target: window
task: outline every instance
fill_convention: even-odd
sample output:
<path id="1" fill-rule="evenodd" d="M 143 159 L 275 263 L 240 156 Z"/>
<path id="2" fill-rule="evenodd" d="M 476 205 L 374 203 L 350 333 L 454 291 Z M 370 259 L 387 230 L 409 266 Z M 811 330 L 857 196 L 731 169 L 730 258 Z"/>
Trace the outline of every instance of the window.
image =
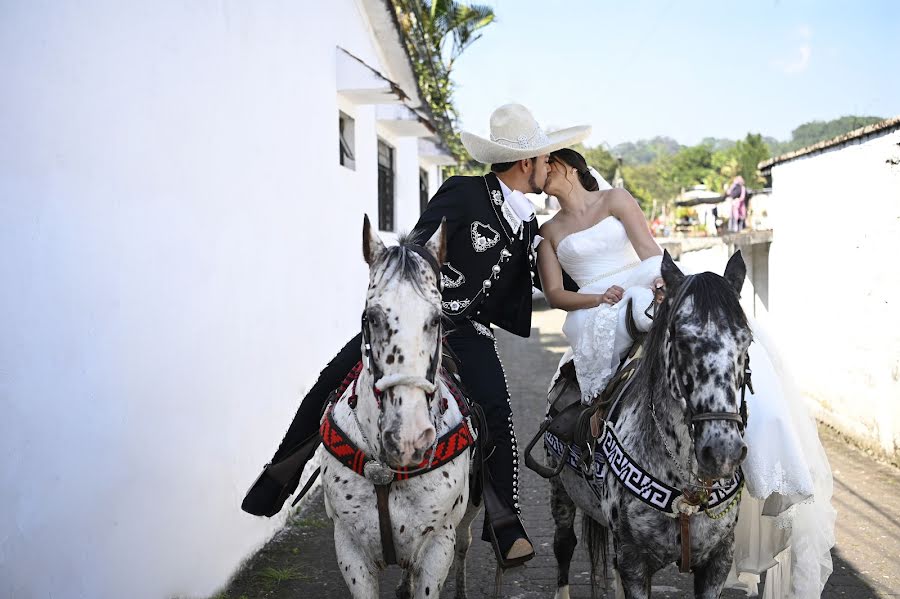
<path id="1" fill-rule="evenodd" d="M 394 149 L 379 138 L 378 143 L 378 209 L 379 231 L 394 231 Z"/>
<path id="2" fill-rule="evenodd" d="M 339 112 L 339 134 L 340 164 L 352 170 L 355 170 L 355 157 L 354 150 L 355 124 L 354 120 L 343 112 Z"/>
<path id="3" fill-rule="evenodd" d="M 420 209 L 420 213 L 424 212 L 429 200 L 429 181 L 428 172 L 424 169 L 420 169 L 419 178 Z"/>

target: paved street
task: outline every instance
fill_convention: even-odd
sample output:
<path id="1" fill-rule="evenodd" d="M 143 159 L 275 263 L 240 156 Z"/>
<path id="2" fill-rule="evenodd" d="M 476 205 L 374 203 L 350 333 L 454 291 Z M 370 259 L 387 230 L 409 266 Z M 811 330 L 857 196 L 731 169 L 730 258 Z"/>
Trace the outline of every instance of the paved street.
<path id="1" fill-rule="evenodd" d="M 831 461 L 835 479 L 834 505 L 838 511 L 837 545 L 833 552 L 835 570 L 822 597 L 873 598 L 877 597 L 900 597 L 900 472 L 845 444 L 834 432 L 822 428 L 822 438 Z M 281 599 L 314 597 L 337 598 L 348 596 L 335 560 L 331 528 L 322 506 L 321 494 L 317 491 L 281 533 L 247 563 L 218 599 Z M 535 312 L 532 336 L 526 341 L 498 331 L 498 336 L 512 394 L 519 442 L 522 447 L 536 430 L 543 413 L 545 387 L 565 346 L 560 330 L 564 315 L 560 311 L 540 310 Z M 548 483 L 523 467 L 522 515 L 538 550 L 535 560 L 505 576 L 504 597 L 528 599 L 553 597 L 555 587 L 555 561 L 552 550 L 553 528 L 548 506 Z M 494 558 L 487 543 L 475 541 L 469 555 L 469 597 L 490 597 L 494 578 Z M 693 596 L 690 576 L 681 576 L 673 566 L 654 577 L 654 598 Z M 586 551 L 579 545 L 572 568 L 572 597 L 589 598 Z M 396 566 L 383 574 L 381 597 L 393 597 L 393 589 L 400 577 Z M 452 574 L 441 597 L 453 597 Z M 727 591 L 723 597 L 733 598 L 746 596 L 740 591 Z"/>

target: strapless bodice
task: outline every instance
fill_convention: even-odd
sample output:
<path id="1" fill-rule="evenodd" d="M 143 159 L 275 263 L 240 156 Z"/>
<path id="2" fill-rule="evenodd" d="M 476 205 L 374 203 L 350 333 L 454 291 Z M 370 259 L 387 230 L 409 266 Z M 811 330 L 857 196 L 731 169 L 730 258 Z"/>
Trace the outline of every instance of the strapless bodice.
<path id="1" fill-rule="evenodd" d="M 639 258 L 629 240 L 623 224 L 613 216 L 608 216 L 593 226 L 565 236 L 557 247 L 557 255 L 561 266 L 575 281 L 581 289 L 636 266 L 639 262 Z"/>

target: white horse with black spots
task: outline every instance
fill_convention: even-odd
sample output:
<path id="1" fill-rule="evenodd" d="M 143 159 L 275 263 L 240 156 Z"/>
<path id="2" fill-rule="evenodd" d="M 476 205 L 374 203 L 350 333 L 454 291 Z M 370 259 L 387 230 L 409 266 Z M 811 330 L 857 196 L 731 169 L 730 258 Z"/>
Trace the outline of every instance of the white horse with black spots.
<path id="1" fill-rule="evenodd" d="M 622 397 L 615 421 L 608 423 L 621 445 L 614 451 L 618 468 L 628 467 L 629 478 L 646 492 L 652 478 L 657 488 L 671 490 L 676 498 L 686 492 L 665 511 L 645 502 L 608 468 L 602 485 L 593 486 L 580 472 L 566 466 L 551 482 L 551 509 L 556 525 L 554 549 L 558 564 L 557 599 L 569 598 L 569 567 L 577 540 L 573 529 L 576 507 L 583 511 L 584 534 L 591 555 L 592 577 L 602 555 L 605 569 L 608 531 L 612 531 L 617 594 L 632 599 L 649 597 L 653 573 L 674 562 L 693 572 L 695 598 L 710 599 L 719 598 L 732 563 L 735 525 L 742 481 L 738 469 L 747 452 L 742 433 L 747 416 L 742 401 L 751 331 L 738 299 L 746 268 L 739 252 L 730 258 L 723 277 L 709 272 L 685 277 L 666 252 L 660 270 L 666 284 L 666 300 L 660 305 L 644 344 L 644 357 Z M 715 488 L 711 481 L 731 481 L 730 496 L 723 493 L 717 506 L 704 509 L 703 496 Z M 566 393 L 581 393 L 571 387 Z M 548 451 L 552 462 L 557 457 Z"/>
<path id="2" fill-rule="evenodd" d="M 469 526 L 478 509 L 469 508 L 470 451 L 464 451 L 436 468 L 432 467 L 435 449 L 444 435 L 468 425 L 455 401 L 444 401 L 449 393 L 440 375 L 442 316 L 439 268 L 445 253 L 445 228 L 442 224 L 423 248 L 401 239 L 399 245 L 386 247 L 364 218 L 363 254 L 371 270 L 363 320 L 364 365 L 356 382 L 326 414 L 352 444 L 366 454 L 365 476 L 357 473 L 331 453 L 323 452 L 322 479 L 327 514 L 334 522 L 335 547 L 341 573 L 353 598 L 371 599 L 379 596 L 379 573 L 393 560 L 405 571 L 397 597 L 438 598 L 453 559 L 457 557 L 457 597 L 465 597 L 465 554 L 471 540 Z M 379 513 L 376 483 L 390 482 L 385 501 L 387 514 Z M 394 547 L 386 549 L 385 537 Z"/>

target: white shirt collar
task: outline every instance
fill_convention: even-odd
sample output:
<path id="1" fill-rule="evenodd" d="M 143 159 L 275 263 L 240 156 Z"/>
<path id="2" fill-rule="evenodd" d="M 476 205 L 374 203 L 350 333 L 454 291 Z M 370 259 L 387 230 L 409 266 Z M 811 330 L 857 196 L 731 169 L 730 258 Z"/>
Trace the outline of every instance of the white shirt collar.
<path id="1" fill-rule="evenodd" d="M 498 180 L 505 199 L 511 206 L 518 217 L 523 221 L 528 221 L 535 217 L 534 205 L 531 202 L 522 192 L 511 190 L 498 176 Z"/>

